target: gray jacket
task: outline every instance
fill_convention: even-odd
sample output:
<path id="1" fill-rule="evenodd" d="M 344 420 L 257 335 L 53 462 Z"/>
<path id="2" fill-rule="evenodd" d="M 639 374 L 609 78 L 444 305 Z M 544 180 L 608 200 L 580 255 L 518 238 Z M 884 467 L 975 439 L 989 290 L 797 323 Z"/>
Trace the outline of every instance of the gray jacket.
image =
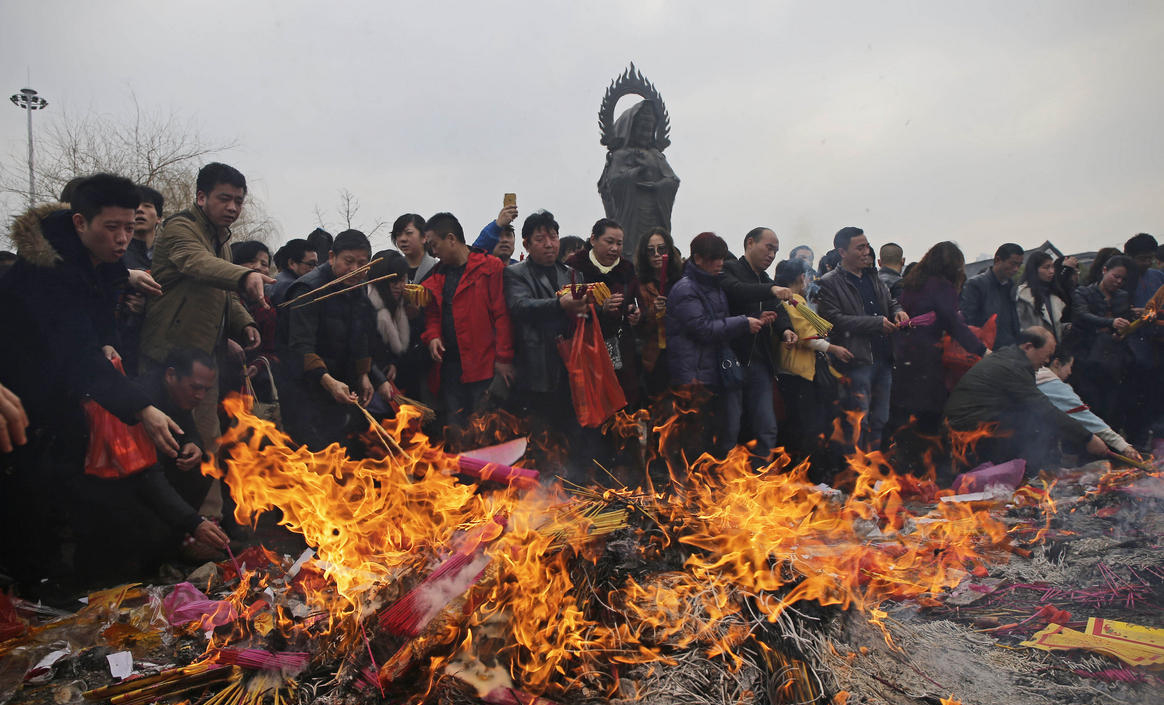
<path id="1" fill-rule="evenodd" d="M 820 285 L 818 313 L 834 325 L 829 338 L 830 342 L 847 348 L 855 357 L 849 366 L 873 364 L 872 340 L 874 336 L 883 336 L 882 323 L 883 318 L 892 319 L 902 308 L 876 274 L 870 277 L 877 300 L 877 306 L 882 315 L 867 315 L 858 290 L 845 274 L 844 269 L 838 268 L 824 275 L 819 281 Z"/>

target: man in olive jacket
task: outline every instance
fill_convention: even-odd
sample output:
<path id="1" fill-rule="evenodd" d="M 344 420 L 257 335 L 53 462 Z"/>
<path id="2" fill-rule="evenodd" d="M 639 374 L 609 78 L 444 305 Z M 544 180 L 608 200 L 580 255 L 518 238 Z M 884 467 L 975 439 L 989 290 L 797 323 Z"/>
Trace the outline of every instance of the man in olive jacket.
<path id="1" fill-rule="evenodd" d="M 945 412 L 952 433 L 970 432 L 991 424 L 996 428 L 991 436 L 978 442 L 971 452 L 978 461 L 1005 462 L 1020 456 L 1027 460 L 1028 476 L 1053 460 L 1055 447 L 1065 441 L 1073 452 L 1083 448 L 1097 456 L 1106 456 L 1107 445 L 1069 415 L 1055 407 L 1035 385 L 1036 371 L 1051 360 L 1057 344 L 1048 331 L 1040 326 L 1019 331 L 1017 345 L 1006 346 L 983 358 L 962 377 L 947 401 Z"/>
<path id="2" fill-rule="evenodd" d="M 163 295 L 148 303 L 141 338 L 143 373 L 155 370 L 175 347 L 191 347 L 212 355 L 220 355 L 228 336 L 238 341 L 248 350 L 256 349 L 261 342 L 259 331 L 239 298 L 240 293 L 252 300 L 262 300 L 264 285 L 274 280 L 246 267 L 231 263 L 229 250 L 230 226 L 239 217 L 246 192 L 246 178 L 231 166 L 212 162 L 199 171 L 196 186 L 196 203 L 190 208 L 168 219 L 155 243 L 151 273 L 163 289 Z M 218 396 L 217 387 L 207 394 L 193 413 L 208 452 L 213 452 L 220 430 L 217 413 Z"/>

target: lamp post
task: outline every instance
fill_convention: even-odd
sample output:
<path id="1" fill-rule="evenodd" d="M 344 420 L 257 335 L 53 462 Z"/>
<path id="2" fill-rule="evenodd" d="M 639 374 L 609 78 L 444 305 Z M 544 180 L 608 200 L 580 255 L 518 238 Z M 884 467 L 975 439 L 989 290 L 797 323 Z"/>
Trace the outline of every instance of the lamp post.
<path id="1" fill-rule="evenodd" d="M 47 101 L 38 95 L 36 90 L 29 88 L 23 88 L 19 93 L 11 95 L 10 99 L 13 104 L 27 111 L 29 187 L 28 195 L 30 208 L 35 207 L 34 151 L 33 147 L 32 114 L 33 110 L 44 109 L 48 105 Z"/>

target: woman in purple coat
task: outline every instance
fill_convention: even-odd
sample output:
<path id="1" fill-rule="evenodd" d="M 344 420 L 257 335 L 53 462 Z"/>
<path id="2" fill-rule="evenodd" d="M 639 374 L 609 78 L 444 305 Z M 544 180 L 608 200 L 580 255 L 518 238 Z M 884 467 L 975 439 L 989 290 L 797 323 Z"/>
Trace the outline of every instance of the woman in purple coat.
<path id="1" fill-rule="evenodd" d="M 729 342 L 746 334 L 758 332 L 764 323 L 774 320 L 775 314 L 763 319 L 730 314 L 726 295 L 721 287 L 723 265 L 729 251 L 726 243 L 713 233 L 705 232 L 695 237 L 691 244 L 691 257 L 684 268 L 684 275 L 669 292 L 665 323 L 671 386 L 697 393 L 709 392 L 711 396 L 702 419 L 706 430 L 711 432 L 711 443 L 718 457 L 724 457 L 735 445 L 739 433 L 743 375 L 742 370 Z"/>
<path id="2" fill-rule="evenodd" d="M 925 470 L 923 463 L 926 450 L 934 445 L 941 436 L 942 412 L 948 396 L 942 359 L 942 336 L 948 334 L 969 352 L 979 355 L 986 354 L 986 347 L 966 325 L 958 308 L 959 294 L 965 280 L 963 252 L 953 242 L 945 241 L 934 245 L 904 278 L 900 303 L 911 319 L 932 312 L 937 316 L 933 324 L 908 328 L 894 338 L 895 356 L 889 428 L 893 429 L 894 454 L 899 470 Z"/>

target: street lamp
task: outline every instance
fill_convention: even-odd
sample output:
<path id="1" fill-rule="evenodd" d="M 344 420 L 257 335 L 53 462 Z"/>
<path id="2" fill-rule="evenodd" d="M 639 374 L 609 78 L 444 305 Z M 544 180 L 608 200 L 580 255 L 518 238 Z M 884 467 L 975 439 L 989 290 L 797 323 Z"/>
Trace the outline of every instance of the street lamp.
<path id="1" fill-rule="evenodd" d="M 32 120 L 32 111 L 44 108 L 48 105 L 47 101 L 38 95 L 36 90 L 29 88 L 24 88 L 18 93 L 13 95 L 9 98 L 13 104 L 27 111 L 28 139 L 29 197 L 29 208 L 35 207 L 35 188 Z"/>

